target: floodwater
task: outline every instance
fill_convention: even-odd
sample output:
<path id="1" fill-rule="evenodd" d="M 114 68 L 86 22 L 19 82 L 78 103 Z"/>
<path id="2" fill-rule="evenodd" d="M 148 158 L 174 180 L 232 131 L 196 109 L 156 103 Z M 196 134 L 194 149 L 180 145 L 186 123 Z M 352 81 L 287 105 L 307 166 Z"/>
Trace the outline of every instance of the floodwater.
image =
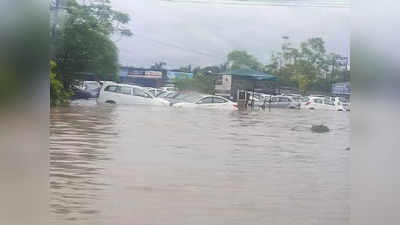
<path id="1" fill-rule="evenodd" d="M 262 111 L 245 113 L 210 110 L 176 109 L 171 107 L 127 106 L 101 106 L 92 101 L 80 101 L 69 107 L 53 108 L 50 115 L 50 158 L 51 208 L 52 224 L 65 225 L 259 225 L 349 225 L 349 158 L 350 130 L 349 113 L 337 112 L 274 109 L 270 112 Z M 330 129 L 329 133 L 318 134 L 310 131 L 311 124 L 326 124 Z"/>

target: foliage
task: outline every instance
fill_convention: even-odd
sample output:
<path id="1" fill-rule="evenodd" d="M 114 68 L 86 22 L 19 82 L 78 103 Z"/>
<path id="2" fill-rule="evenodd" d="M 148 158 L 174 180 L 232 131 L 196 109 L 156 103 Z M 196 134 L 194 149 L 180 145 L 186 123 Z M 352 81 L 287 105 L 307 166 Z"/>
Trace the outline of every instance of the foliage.
<path id="1" fill-rule="evenodd" d="M 200 93 L 214 94 L 215 90 L 215 80 L 214 76 L 206 75 L 200 74 L 202 73 L 198 73 L 192 78 L 177 78 L 173 81 L 175 85 L 178 90 L 186 91 L 188 90 L 202 92 Z"/>
<path id="2" fill-rule="evenodd" d="M 343 81 L 343 77 L 347 70 L 346 65 L 339 63 L 337 59 L 344 58 L 336 54 L 326 54 L 326 50 L 322 38 L 311 38 L 300 44 L 299 48 L 293 48 L 288 40 L 288 37 L 286 37 L 280 52 L 273 53 L 271 57 L 271 63 L 265 66 L 264 71 L 278 76 L 280 80 L 281 85 L 287 86 L 296 87 L 304 94 L 312 90 L 325 92 L 329 92 L 331 83 L 339 81 Z"/>
<path id="3" fill-rule="evenodd" d="M 192 65 L 188 65 L 186 66 L 180 67 L 178 70 L 182 72 L 191 73 L 192 71 Z"/>
<path id="4" fill-rule="evenodd" d="M 57 78 L 62 82 L 65 89 L 69 89 L 74 81 L 80 78 L 83 73 L 89 73 L 98 75 L 98 78 L 104 80 L 116 80 L 119 71 L 118 56 L 118 49 L 110 38 L 111 35 L 118 33 L 124 36 L 131 36 L 130 31 L 123 26 L 129 22 L 129 15 L 111 9 L 109 0 L 94 0 L 88 5 L 83 5 L 79 4 L 74 0 L 68 0 L 66 7 L 66 19 L 58 31 L 54 43 L 54 52 L 53 57 L 57 65 Z"/>
<path id="5" fill-rule="evenodd" d="M 55 73 L 56 68 L 56 64 L 55 62 L 51 60 L 50 63 L 50 105 L 53 106 L 60 105 L 64 105 L 68 103 L 68 100 L 71 95 L 71 93 L 65 91 L 64 89 L 61 81 L 57 79 L 57 77 Z"/>
<path id="6" fill-rule="evenodd" d="M 168 65 L 166 64 L 168 63 L 164 62 L 159 61 L 161 62 L 156 62 L 152 65 L 151 65 L 150 69 L 157 70 L 163 70 L 164 68 L 164 66 Z"/>
<path id="7" fill-rule="evenodd" d="M 239 69 L 245 67 L 258 71 L 262 71 L 262 70 L 264 66 L 253 56 L 249 54 L 245 51 L 240 51 L 236 50 L 231 52 L 227 55 L 228 61 L 232 63 L 231 69 Z"/>

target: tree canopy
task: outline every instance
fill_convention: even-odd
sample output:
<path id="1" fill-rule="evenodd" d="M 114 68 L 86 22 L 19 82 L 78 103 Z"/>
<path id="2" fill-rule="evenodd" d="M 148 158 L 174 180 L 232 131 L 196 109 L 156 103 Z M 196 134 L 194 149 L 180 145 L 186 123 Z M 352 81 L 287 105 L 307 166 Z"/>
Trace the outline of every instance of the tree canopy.
<path id="1" fill-rule="evenodd" d="M 228 58 L 228 62 L 232 63 L 231 68 L 232 69 L 239 69 L 245 67 L 250 68 L 257 71 L 262 71 L 263 67 L 263 65 L 253 56 L 249 54 L 245 51 L 240 51 L 236 50 L 231 52 L 230 52 L 227 57 Z"/>
<path id="2" fill-rule="evenodd" d="M 350 76 L 345 76 L 347 73 L 347 65 L 337 59 L 342 59 L 346 58 L 334 53 L 326 54 L 325 44 L 322 38 L 317 37 L 308 39 L 300 44 L 299 48 L 290 47 L 292 46 L 287 37 L 281 47 L 281 51 L 272 54 L 270 63 L 265 66 L 265 71 L 278 76 L 282 85 L 291 86 L 297 86 L 301 92 L 305 93 L 311 90 L 329 92 L 331 83 L 334 82 L 348 80 Z"/>
<path id="3" fill-rule="evenodd" d="M 74 80 L 83 74 L 88 73 L 97 75 L 99 79 L 110 80 L 117 80 L 119 68 L 118 59 L 118 50 L 110 36 L 117 33 L 123 36 L 128 36 L 132 35 L 130 31 L 126 26 L 130 20 L 128 15 L 114 10 L 111 8 L 109 0 L 95 0 L 87 5 L 78 4 L 75 0 L 68 0 L 65 5 L 66 15 L 64 20 L 59 27 L 56 33 L 56 37 L 53 43 L 53 50 L 54 48 L 53 58 L 56 64 L 56 70 L 57 78 L 62 81 L 64 88 L 68 89 Z"/>

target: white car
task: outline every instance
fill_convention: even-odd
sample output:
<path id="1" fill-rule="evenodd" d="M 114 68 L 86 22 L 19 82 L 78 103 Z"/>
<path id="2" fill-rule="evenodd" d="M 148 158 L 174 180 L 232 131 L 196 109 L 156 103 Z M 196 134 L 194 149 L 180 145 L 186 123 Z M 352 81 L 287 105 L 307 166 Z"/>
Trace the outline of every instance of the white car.
<path id="1" fill-rule="evenodd" d="M 238 110 L 238 106 L 236 103 L 229 100 L 225 98 L 220 96 L 206 95 L 201 95 L 199 96 L 190 96 L 186 98 L 181 102 L 176 103 L 172 104 L 173 107 L 184 108 L 197 108 L 216 109 Z"/>
<path id="2" fill-rule="evenodd" d="M 328 98 L 322 97 L 318 97 L 310 96 L 309 98 L 308 96 L 308 101 L 304 103 L 304 108 L 312 110 L 323 110 L 342 111 L 346 111 L 346 109 L 344 106 L 340 105 L 335 105 L 335 103 Z"/>
<path id="3" fill-rule="evenodd" d="M 147 88 L 146 90 L 152 94 L 153 96 L 157 96 L 165 91 L 162 90 L 157 88 Z"/>
<path id="4" fill-rule="evenodd" d="M 339 97 L 331 97 L 330 99 L 334 104 L 339 106 L 343 106 L 343 107 L 346 111 L 350 111 L 350 102 L 348 102 L 345 98 Z"/>
<path id="5" fill-rule="evenodd" d="M 137 105 L 169 105 L 169 102 L 163 99 L 155 97 L 143 88 L 139 86 L 123 84 L 120 84 L 112 82 L 104 82 L 96 102 L 101 103 L 120 104 Z"/>
<path id="6" fill-rule="evenodd" d="M 176 91 L 176 88 L 171 86 L 167 86 L 159 88 L 163 91 Z"/>

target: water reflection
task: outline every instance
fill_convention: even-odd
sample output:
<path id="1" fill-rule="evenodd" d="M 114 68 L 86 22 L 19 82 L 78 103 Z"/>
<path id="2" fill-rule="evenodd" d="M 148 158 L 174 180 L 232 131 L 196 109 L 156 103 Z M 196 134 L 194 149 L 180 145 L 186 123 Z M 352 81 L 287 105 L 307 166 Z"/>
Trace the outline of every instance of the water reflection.
<path id="1" fill-rule="evenodd" d="M 347 113 L 286 110 L 248 113 L 176 109 L 168 107 L 101 107 L 94 104 L 79 103 L 70 107 L 53 109 L 51 113 L 51 171 L 52 209 L 57 224 L 248 224 L 348 224 L 349 182 L 348 178 L 349 152 L 344 150 L 349 144 L 349 117 Z M 328 134 L 315 134 L 310 131 L 311 124 L 325 123 L 331 130 Z"/>
<path id="2" fill-rule="evenodd" d="M 109 150 L 107 147 L 117 136 L 113 124 L 113 108 L 102 108 L 85 106 L 83 107 L 53 108 L 50 114 L 50 141 L 51 145 L 50 158 L 50 187 L 52 192 L 51 199 L 51 209 L 59 221 L 74 220 L 83 220 L 93 218 L 94 214 L 99 214 L 100 210 L 94 202 L 102 196 L 101 192 L 108 183 L 104 176 L 104 171 L 106 168 L 106 161 L 111 160 Z"/>

